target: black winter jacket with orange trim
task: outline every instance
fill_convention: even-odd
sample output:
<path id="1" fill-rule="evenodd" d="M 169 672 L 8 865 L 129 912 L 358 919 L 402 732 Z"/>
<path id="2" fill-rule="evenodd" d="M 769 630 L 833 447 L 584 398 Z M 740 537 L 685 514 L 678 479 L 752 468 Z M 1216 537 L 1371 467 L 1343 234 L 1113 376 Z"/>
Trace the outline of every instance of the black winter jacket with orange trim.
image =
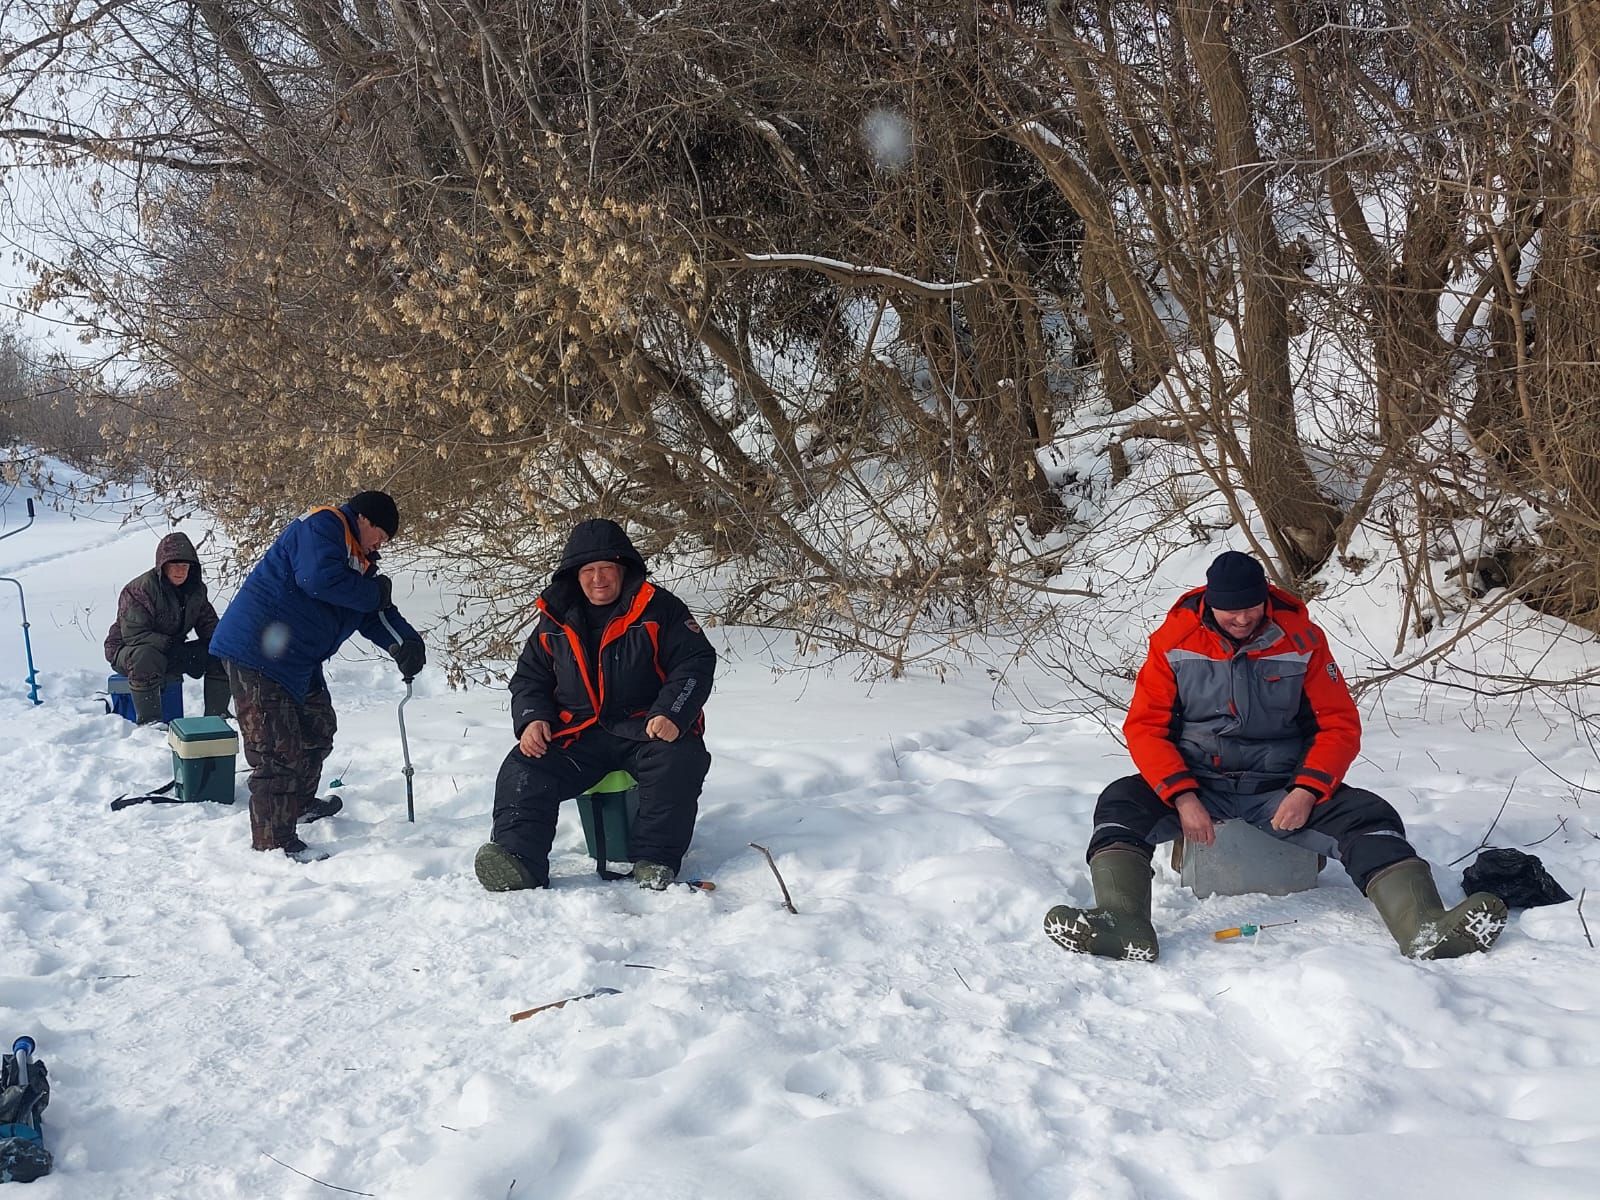
<path id="1" fill-rule="evenodd" d="M 563 574 L 542 593 L 537 604 L 539 620 L 526 643 L 510 682 L 512 721 L 517 737 L 534 720 L 548 721 L 556 738 L 573 737 L 596 724 L 619 736 L 645 741 L 644 724 L 654 715 L 666 715 L 684 733 L 703 731 L 702 709 L 712 687 L 717 654 L 686 606 L 670 593 L 648 582 L 633 563 L 627 561 L 624 588 L 601 638 L 598 657 L 587 644 L 589 633 L 583 594 L 573 572 Z M 598 658 L 598 678 L 590 678 L 590 665 Z"/>

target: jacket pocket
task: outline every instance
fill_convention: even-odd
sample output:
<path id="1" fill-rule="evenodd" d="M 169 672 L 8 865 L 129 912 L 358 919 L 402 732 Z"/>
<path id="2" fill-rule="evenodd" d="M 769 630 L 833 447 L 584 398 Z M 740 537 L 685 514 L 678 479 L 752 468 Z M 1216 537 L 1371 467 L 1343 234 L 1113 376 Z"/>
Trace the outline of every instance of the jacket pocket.
<path id="1" fill-rule="evenodd" d="M 1292 656 L 1254 660 L 1247 676 L 1248 711 L 1242 714 L 1243 733 L 1248 737 L 1273 739 L 1287 737 L 1299 732 L 1299 719 L 1307 661 Z"/>

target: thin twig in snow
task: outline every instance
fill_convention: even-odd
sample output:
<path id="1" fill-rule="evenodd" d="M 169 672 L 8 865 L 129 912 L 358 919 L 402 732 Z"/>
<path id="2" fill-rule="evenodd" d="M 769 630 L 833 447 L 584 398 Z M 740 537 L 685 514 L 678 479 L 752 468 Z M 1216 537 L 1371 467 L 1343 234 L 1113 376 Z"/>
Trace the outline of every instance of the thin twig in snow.
<path id="1" fill-rule="evenodd" d="M 774 875 L 777 879 L 783 894 L 785 906 L 792 915 L 799 915 L 793 903 L 790 894 L 770 852 L 766 847 L 752 842 L 748 845 L 764 855 Z"/>
<path id="2" fill-rule="evenodd" d="M 375 1194 L 336 1185 L 301 1171 L 278 1159 L 269 1153 L 262 1151 L 263 1155 L 279 1165 L 304 1178 L 336 1191 L 372 1198 Z"/>
<path id="3" fill-rule="evenodd" d="M 1494 819 L 1477 846 L 1450 862 L 1447 866 L 1453 866 L 1488 846 L 1488 840 L 1492 833 L 1505 809 L 1517 781 L 1515 776 Z"/>
<path id="4" fill-rule="evenodd" d="M 973 990 L 961 974 L 959 969 L 952 967 L 957 977 L 963 984 L 969 992 Z"/>
<path id="5" fill-rule="evenodd" d="M 1577 908 L 1577 912 L 1584 930 L 1585 936 L 1591 948 L 1595 948 L 1595 943 L 1590 933 L 1586 920 L 1583 915 L 1583 905 L 1586 895 L 1586 886 L 1580 893 Z"/>
<path id="6" fill-rule="evenodd" d="M 1559 816 L 1556 828 L 1543 837 L 1533 842 L 1524 844 L 1524 848 L 1530 848 L 1538 845 L 1552 837 L 1557 833 L 1564 831 L 1567 821 L 1567 817 Z"/>
<path id="7" fill-rule="evenodd" d="M 1590 788 L 1566 777 L 1552 767 L 1528 746 L 1518 730 L 1514 726 L 1511 731 L 1521 747 L 1546 770 L 1564 783 L 1575 790 L 1594 794 L 1600 794 L 1600 789 Z"/>

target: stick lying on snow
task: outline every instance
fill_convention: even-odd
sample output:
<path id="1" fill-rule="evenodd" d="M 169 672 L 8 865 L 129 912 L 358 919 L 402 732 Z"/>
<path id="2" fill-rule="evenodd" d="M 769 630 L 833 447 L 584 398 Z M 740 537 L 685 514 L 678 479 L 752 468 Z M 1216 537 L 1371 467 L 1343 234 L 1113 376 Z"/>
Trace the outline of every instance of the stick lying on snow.
<path id="1" fill-rule="evenodd" d="M 782 891 L 786 908 L 792 915 L 798 915 L 782 876 L 777 867 L 769 850 L 764 846 L 754 843 L 749 843 L 750 847 L 762 853 L 778 881 Z"/>
<path id="2" fill-rule="evenodd" d="M 605 995 L 620 994 L 620 989 L 602 987 L 588 993 L 573 996 L 512 1014 L 510 1019 L 513 1023 L 522 1020 L 543 1011 L 560 1008 L 569 1003 Z"/>

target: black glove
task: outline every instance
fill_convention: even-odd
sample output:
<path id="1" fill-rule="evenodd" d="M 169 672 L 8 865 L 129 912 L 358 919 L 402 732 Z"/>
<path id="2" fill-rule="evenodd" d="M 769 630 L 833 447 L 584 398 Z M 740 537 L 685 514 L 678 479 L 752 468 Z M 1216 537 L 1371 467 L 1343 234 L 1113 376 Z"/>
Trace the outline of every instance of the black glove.
<path id="1" fill-rule="evenodd" d="M 390 578 L 382 574 L 377 574 L 372 577 L 373 581 L 378 585 L 380 590 L 378 612 L 392 606 L 392 596 L 393 584 Z"/>
<path id="2" fill-rule="evenodd" d="M 191 678 L 199 679 L 203 677 L 209 664 L 209 654 L 208 643 L 195 640 L 182 643 L 175 647 L 169 656 L 167 664 L 168 670 L 181 673 Z"/>
<path id="3" fill-rule="evenodd" d="M 424 643 L 420 640 L 406 640 L 394 646 L 389 651 L 394 658 L 405 682 L 411 682 L 426 664 L 426 651 Z"/>

